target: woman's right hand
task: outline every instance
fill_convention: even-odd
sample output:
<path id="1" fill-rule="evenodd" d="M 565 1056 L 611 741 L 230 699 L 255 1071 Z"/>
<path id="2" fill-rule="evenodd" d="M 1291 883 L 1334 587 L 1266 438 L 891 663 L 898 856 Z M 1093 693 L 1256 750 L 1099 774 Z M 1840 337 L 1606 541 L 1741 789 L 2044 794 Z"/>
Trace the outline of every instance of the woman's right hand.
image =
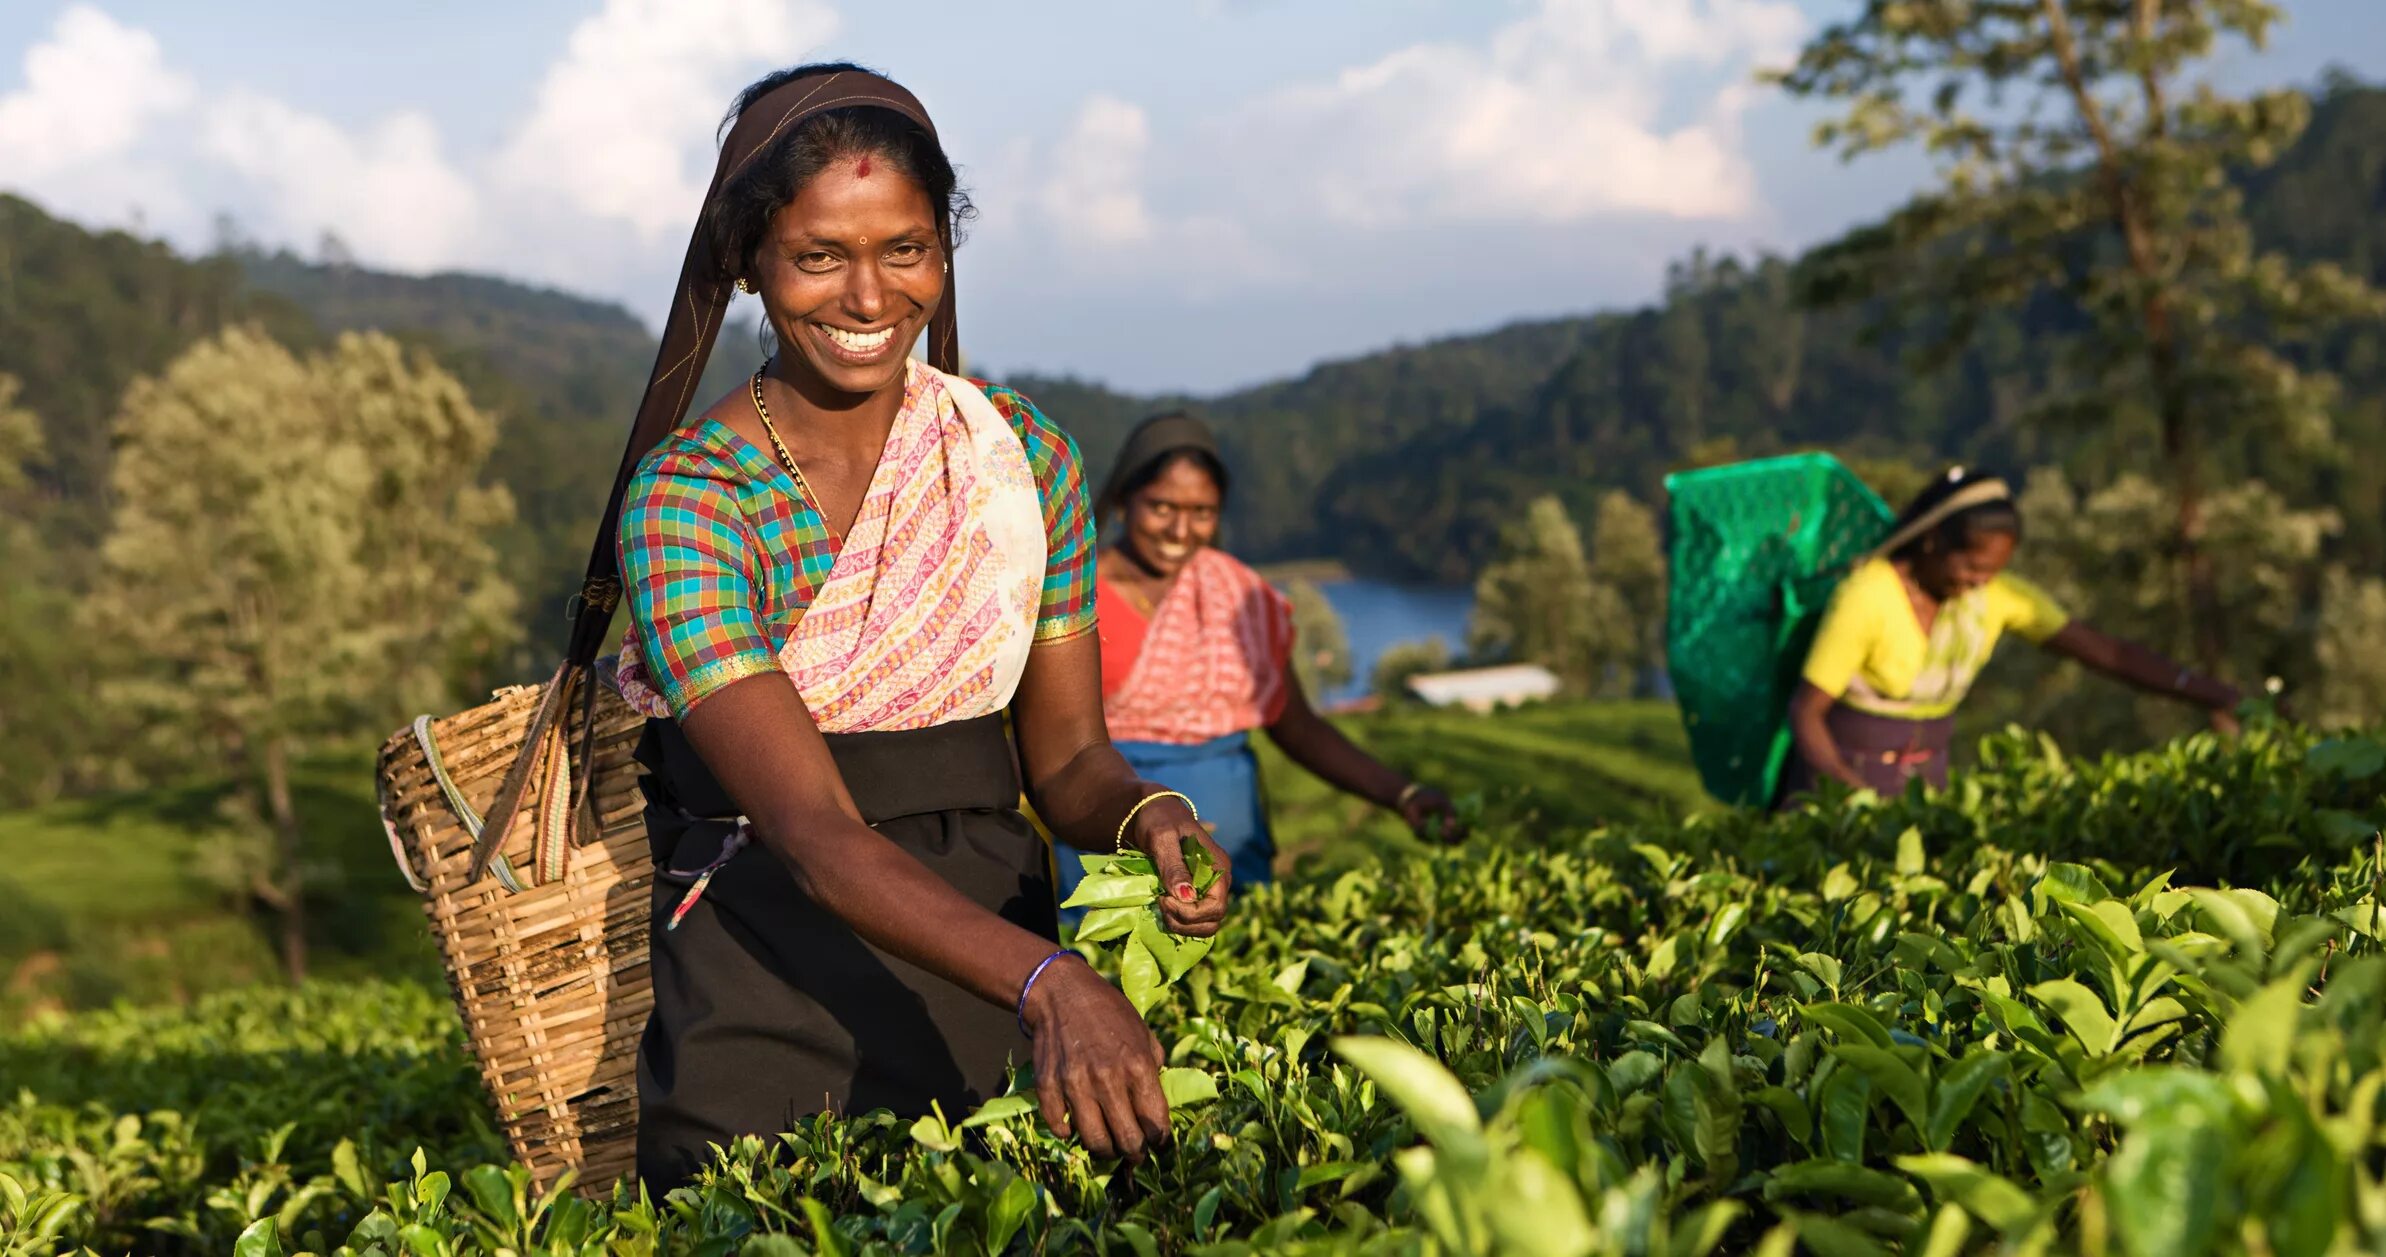
<path id="1" fill-rule="evenodd" d="M 1134 1163 L 1170 1138 L 1169 1109 L 1160 1087 L 1159 1072 L 1165 1062 L 1164 1049 L 1125 996 L 1083 961 L 1071 955 L 1054 961 L 1032 985 L 1024 1014 L 1032 1035 L 1038 1100 L 1045 1122 L 1062 1138 L 1076 1137 L 1097 1157 L 1121 1156 Z"/>

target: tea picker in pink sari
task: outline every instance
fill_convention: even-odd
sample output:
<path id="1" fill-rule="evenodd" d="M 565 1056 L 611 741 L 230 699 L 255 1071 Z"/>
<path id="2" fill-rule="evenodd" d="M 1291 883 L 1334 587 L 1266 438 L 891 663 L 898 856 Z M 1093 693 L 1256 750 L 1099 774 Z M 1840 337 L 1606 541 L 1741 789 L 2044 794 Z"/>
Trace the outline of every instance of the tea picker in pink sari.
<path id="1" fill-rule="evenodd" d="M 1385 766 L 1317 713 L 1291 665 L 1294 635 L 1289 602 L 1260 576 L 1216 546 L 1229 479 L 1212 432 L 1195 416 L 1171 413 L 1148 419 L 1131 434 L 1096 505 L 1103 534 L 1115 538 L 1096 561 L 1096 601 L 1104 716 L 1113 744 L 1139 776 L 1187 794 L 1231 860 L 1232 882 L 1240 889 L 1270 881 L 1275 849 L 1249 734 L 1263 729 L 1292 761 L 1339 789 L 1397 811 L 1417 833 L 1454 840 L 1464 835 L 1447 795 Z M 1058 861 L 1063 901 L 1083 875 L 1078 861 L 1064 851 Z"/>

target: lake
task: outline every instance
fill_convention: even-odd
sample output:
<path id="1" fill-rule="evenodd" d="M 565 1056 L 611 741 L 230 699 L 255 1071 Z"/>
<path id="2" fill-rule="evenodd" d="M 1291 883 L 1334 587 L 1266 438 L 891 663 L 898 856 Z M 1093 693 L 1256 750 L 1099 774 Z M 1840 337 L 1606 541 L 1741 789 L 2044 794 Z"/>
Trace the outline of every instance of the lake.
<path id="1" fill-rule="evenodd" d="M 1455 655 L 1463 650 L 1474 599 L 1470 588 L 1408 585 L 1361 579 L 1322 581 L 1318 586 L 1341 620 L 1348 638 L 1353 664 L 1353 680 L 1335 692 L 1320 697 L 1320 702 L 1335 702 L 1367 695 L 1376 660 L 1391 646 L 1437 638 Z"/>

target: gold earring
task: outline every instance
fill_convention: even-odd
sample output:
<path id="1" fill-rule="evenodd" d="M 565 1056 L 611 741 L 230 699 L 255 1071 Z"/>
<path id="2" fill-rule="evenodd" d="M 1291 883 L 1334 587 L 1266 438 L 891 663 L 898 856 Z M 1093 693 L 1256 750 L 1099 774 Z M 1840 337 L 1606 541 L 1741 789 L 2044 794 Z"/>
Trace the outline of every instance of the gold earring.
<path id="1" fill-rule="evenodd" d="M 749 278 L 741 276 L 735 282 L 735 286 L 739 291 L 750 295 L 755 292 L 754 286 Z"/>

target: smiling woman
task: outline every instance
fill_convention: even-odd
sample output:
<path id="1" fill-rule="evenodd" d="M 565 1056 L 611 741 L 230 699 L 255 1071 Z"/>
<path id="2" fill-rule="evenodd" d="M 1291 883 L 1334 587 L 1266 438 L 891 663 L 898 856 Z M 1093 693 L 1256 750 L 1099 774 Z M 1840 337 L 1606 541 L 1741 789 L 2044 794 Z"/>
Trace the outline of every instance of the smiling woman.
<path id="1" fill-rule="evenodd" d="M 1274 851 L 1249 734 L 1263 728 L 1290 759 L 1331 785 L 1395 811 L 1420 833 L 1455 841 L 1466 832 L 1444 792 L 1400 775 L 1367 753 L 1317 713 L 1292 666 L 1293 629 L 1290 605 L 1264 579 L 1216 546 L 1229 477 L 1208 425 L 1187 413 L 1153 415 L 1132 432 L 1096 505 L 1116 540 L 1096 561 L 1104 720 L 1130 766 L 1194 799 L 1232 863 L 1233 883 L 1244 888 L 1271 880 Z M 1059 865 L 1064 899 L 1085 875 L 1072 860 Z"/>
<path id="2" fill-rule="evenodd" d="M 1042 844 L 1017 810 L 1021 784 L 1054 833 L 1087 849 L 1134 843 L 1181 893 L 1162 906 L 1171 929 L 1207 936 L 1223 919 L 1227 886 L 1190 894 L 1183 844 L 1208 841 L 1181 800 L 1136 777 L 1103 731 L 1093 621 L 1092 537 L 1080 462 L 1072 441 L 1018 392 L 959 376 L 950 252 L 970 208 L 924 111 L 901 86 L 842 63 L 794 69 L 756 82 L 738 101 L 638 431 L 657 433 L 621 489 L 620 574 L 632 616 L 614 676 L 624 698 L 650 718 L 640 747 L 655 865 L 654 1009 L 639 1051 L 639 1174 L 656 1191 L 690 1178 L 713 1146 L 824 1111 L 961 1112 L 1005 1090 L 1010 1064 L 1032 1057 L 1047 1120 L 1100 1153 L 1136 1156 L 1168 1133 L 1158 1045 L 1124 997 L 1055 942 L 1055 902 Z M 709 349 L 732 283 L 758 296 L 780 347 L 741 388 L 668 428 Z"/>

